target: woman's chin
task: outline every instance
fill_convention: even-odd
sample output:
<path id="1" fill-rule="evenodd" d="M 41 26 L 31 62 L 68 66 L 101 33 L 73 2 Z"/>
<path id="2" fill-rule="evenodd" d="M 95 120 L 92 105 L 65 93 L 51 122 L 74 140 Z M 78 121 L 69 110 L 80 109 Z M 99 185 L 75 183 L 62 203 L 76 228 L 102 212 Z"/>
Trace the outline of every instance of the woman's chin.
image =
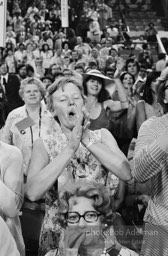
<path id="1" fill-rule="evenodd" d="M 65 127 L 70 130 L 74 130 L 72 129 L 74 128 L 76 124 L 76 120 L 68 120 L 66 124 L 62 125 Z"/>

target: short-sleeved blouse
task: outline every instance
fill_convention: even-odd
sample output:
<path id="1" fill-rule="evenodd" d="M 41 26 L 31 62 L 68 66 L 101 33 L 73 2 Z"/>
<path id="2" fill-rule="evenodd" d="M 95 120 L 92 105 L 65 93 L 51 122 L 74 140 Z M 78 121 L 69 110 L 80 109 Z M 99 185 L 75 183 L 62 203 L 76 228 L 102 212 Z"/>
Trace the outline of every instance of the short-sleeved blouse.
<path id="1" fill-rule="evenodd" d="M 31 131 L 30 127 L 26 128 L 23 132 L 20 132 L 17 127 L 16 124 L 22 120 L 28 117 L 28 114 L 27 114 L 25 105 L 21 107 L 17 108 L 10 112 L 6 121 L 5 125 L 2 130 L 1 137 L 1 141 L 11 145 L 14 145 L 20 149 L 23 155 L 23 170 L 25 175 L 27 176 L 27 172 L 29 165 L 31 157 L 32 147 L 32 143 L 34 144 L 36 140 L 40 137 L 42 138 L 51 133 L 52 130 L 56 131 L 59 126 L 57 122 L 56 122 L 51 114 L 46 108 L 45 104 L 41 104 L 41 117 L 35 121 Z M 31 133 L 32 130 L 32 135 Z"/>
<path id="2" fill-rule="evenodd" d="M 46 205 L 44 221 L 42 227 L 40 239 L 40 245 L 39 254 L 40 256 L 44 255 L 49 250 L 57 248 L 59 240 L 59 236 L 61 232 L 61 228 L 59 222 L 58 222 L 56 213 L 58 212 L 57 200 L 58 198 L 58 188 L 69 180 L 85 179 L 86 180 L 93 180 L 101 184 L 104 184 L 108 188 L 111 195 L 113 195 L 118 187 L 119 179 L 114 175 L 103 167 L 99 161 L 92 155 L 90 151 L 81 144 L 80 143 L 77 156 L 76 154 L 70 159 L 69 163 L 61 175 L 59 176 L 58 181 L 46 194 Z M 50 161 L 51 161 L 67 146 L 68 140 L 67 138 L 60 128 L 59 130 L 43 139 L 44 146 L 48 153 Z M 101 142 L 101 130 L 96 130 L 94 131 L 89 131 L 90 135 L 91 141 L 96 142 Z"/>

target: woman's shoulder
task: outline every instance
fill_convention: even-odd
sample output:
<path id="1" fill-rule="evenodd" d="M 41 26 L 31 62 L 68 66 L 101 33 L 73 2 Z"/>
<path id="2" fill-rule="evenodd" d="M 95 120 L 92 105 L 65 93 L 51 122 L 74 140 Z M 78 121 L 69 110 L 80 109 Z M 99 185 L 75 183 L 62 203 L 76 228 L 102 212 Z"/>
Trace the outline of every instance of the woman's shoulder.
<path id="1" fill-rule="evenodd" d="M 161 130 L 162 129 L 166 128 L 167 127 L 168 117 L 168 116 L 164 115 L 160 117 L 154 116 L 153 116 L 149 118 L 145 121 L 142 124 L 140 128 L 140 132 L 146 132 L 150 134 L 153 132 L 155 133 L 159 133 Z"/>
<path id="2" fill-rule="evenodd" d="M 25 116 L 26 112 L 25 111 L 25 106 L 20 106 L 22 107 L 19 107 L 11 111 L 8 116 L 9 117 L 24 116 Z"/>
<path id="3" fill-rule="evenodd" d="M 21 152 L 16 146 L 10 145 L 1 141 L 0 144 L 0 151 L 1 159 L 8 159 L 8 163 L 10 161 L 16 160 L 15 161 L 19 160 L 19 161 L 21 160 L 22 162 L 22 154 Z"/>

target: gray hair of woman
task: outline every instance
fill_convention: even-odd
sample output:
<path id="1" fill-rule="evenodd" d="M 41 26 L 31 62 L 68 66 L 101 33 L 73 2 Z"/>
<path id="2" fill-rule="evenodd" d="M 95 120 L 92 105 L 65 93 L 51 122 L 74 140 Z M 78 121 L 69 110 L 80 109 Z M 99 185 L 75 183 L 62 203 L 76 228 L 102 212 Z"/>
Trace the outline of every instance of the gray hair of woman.
<path id="1" fill-rule="evenodd" d="M 115 215 L 113 211 L 112 210 L 112 200 L 109 195 L 107 188 L 103 185 L 93 181 L 79 181 L 79 180 L 75 182 L 70 182 L 61 190 L 59 194 L 58 205 L 59 212 L 58 213 L 58 218 L 62 226 L 65 227 L 67 226 L 65 215 L 66 217 L 66 213 L 70 210 L 71 206 L 69 203 L 69 199 L 72 197 L 84 197 L 93 200 L 93 206 L 97 212 L 101 214 L 100 219 L 101 217 L 101 223 L 109 225 L 109 226 L 112 225 Z M 76 203 L 75 198 L 73 201 L 74 205 Z"/>
<path id="2" fill-rule="evenodd" d="M 57 91 L 60 87 L 64 91 L 65 84 L 72 83 L 78 87 L 81 93 L 82 98 L 84 99 L 84 96 L 82 82 L 82 77 L 79 75 L 71 75 L 73 76 L 65 77 L 60 77 L 55 80 L 47 89 L 47 106 L 48 110 L 52 113 L 54 112 L 53 97 L 52 97 L 55 91 Z"/>
<path id="3" fill-rule="evenodd" d="M 41 94 L 42 100 L 45 97 L 46 93 L 45 87 L 44 86 L 42 82 L 38 79 L 33 77 L 28 77 L 30 78 L 25 78 L 25 79 L 21 81 L 21 84 L 19 92 L 20 97 L 23 99 L 23 95 L 25 90 L 25 86 L 28 84 L 33 84 L 37 85 L 39 90 Z"/>

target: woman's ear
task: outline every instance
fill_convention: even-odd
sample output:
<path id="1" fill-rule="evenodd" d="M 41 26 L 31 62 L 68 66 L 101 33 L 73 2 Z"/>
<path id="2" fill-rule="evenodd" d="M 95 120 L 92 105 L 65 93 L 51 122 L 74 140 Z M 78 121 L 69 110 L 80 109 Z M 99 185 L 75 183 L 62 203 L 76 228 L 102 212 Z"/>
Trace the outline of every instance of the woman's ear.
<path id="1" fill-rule="evenodd" d="M 163 101 L 166 105 L 168 102 L 165 98 Z"/>

